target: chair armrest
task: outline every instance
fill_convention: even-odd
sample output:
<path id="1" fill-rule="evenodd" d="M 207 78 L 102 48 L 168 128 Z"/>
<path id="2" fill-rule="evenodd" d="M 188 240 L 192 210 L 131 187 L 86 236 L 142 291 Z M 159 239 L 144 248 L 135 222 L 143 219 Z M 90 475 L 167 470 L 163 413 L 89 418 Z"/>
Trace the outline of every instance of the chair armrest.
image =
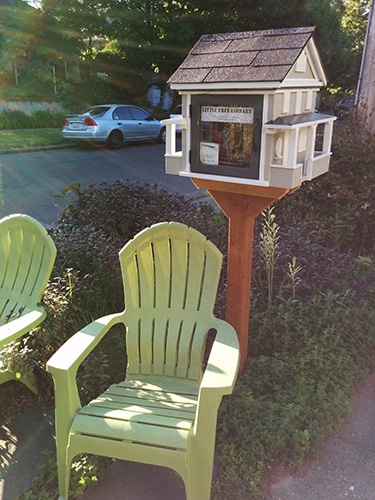
<path id="1" fill-rule="evenodd" d="M 217 412 L 223 395 L 228 395 L 232 393 L 238 372 L 240 356 L 240 349 L 237 335 L 233 327 L 228 323 L 222 320 L 215 318 L 215 322 L 213 326 L 217 332 L 199 390 L 199 394 L 197 414 L 192 435 L 197 438 L 211 434 L 212 439 L 214 440 L 217 416 Z"/>
<path id="2" fill-rule="evenodd" d="M 238 372 L 240 353 L 238 338 L 234 328 L 228 323 L 222 320 L 215 318 L 215 328 L 217 332 L 203 377 L 201 384 L 201 390 L 209 390 L 216 389 L 222 395 L 232 393 Z"/>
<path id="3" fill-rule="evenodd" d="M 123 313 L 118 314 L 113 314 L 102 317 L 89 324 L 76 333 L 63 344 L 52 356 L 47 363 L 47 370 L 54 375 L 60 372 L 67 372 L 72 370 L 77 371 L 79 366 L 94 348 L 102 339 L 112 326 L 119 322 L 123 317 Z"/>
<path id="4" fill-rule="evenodd" d="M 31 311 L 24 314 L 19 317 L 12 320 L 7 323 L 0 326 L 0 348 L 5 345 L 11 342 L 16 340 L 32 329 L 38 325 L 45 319 L 46 313 L 42 306 L 36 306 L 36 309 Z"/>
<path id="5" fill-rule="evenodd" d="M 78 410 L 81 406 L 76 381 L 77 371 L 80 365 L 88 355 L 102 339 L 109 330 L 117 323 L 123 320 L 123 313 L 118 313 L 105 316 L 94 321 L 76 333 L 63 344 L 47 362 L 47 371 L 51 373 L 54 379 L 55 387 L 56 410 L 61 410 L 65 413 L 66 411 L 71 414 Z M 68 407 L 63 410 L 65 405 Z"/>

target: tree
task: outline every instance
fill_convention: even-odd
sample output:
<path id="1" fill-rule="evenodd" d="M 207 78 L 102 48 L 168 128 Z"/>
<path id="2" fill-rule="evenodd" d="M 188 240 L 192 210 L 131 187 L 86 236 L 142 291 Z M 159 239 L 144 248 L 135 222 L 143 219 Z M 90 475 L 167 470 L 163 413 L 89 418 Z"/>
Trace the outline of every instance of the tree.
<path id="1" fill-rule="evenodd" d="M 369 136 L 373 137 L 375 134 L 375 91 L 374 87 L 375 73 L 375 12 L 372 4 L 368 16 L 368 25 L 365 45 L 363 53 L 362 64 L 362 71 L 360 72 L 357 90 L 358 103 L 357 110 L 357 117 L 362 127 L 363 133 L 363 137 L 365 140 Z"/>
<path id="2" fill-rule="evenodd" d="M 42 87 L 44 82 L 50 86 L 52 75 L 52 68 L 63 70 L 63 60 L 71 61 L 78 57 L 81 49 L 65 30 L 61 30 L 55 19 L 45 12 L 31 7 L 21 0 L 13 0 L 12 6 L 1 10 L 1 23 L 4 28 L 2 34 L 2 43 L 0 49 L 0 58 L 3 76 L 9 85 L 13 80 L 13 75 L 15 75 L 16 84 L 29 83 L 27 84 Z"/>
<path id="3" fill-rule="evenodd" d="M 343 4 L 342 25 L 345 32 L 351 40 L 351 54 L 354 68 L 355 82 L 350 86 L 355 87 L 356 81 L 360 71 L 361 61 L 366 35 L 367 23 L 370 5 L 370 0 L 344 0 Z"/>
<path id="4" fill-rule="evenodd" d="M 352 36 L 344 30 L 341 22 L 342 14 L 339 3 L 332 0 L 290 0 L 286 3 L 282 0 L 238 0 L 234 3 L 228 0 L 192 0 L 183 2 L 154 0 L 148 2 L 141 0 L 128 0 L 117 3 L 120 9 L 116 18 L 116 36 L 119 40 L 127 59 L 144 67 L 157 67 L 162 73 L 169 74 L 179 65 L 201 34 L 299 26 L 316 25 L 323 59 L 330 72 L 330 80 L 334 82 L 352 77 L 354 70 L 352 51 Z"/>
<path id="5" fill-rule="evenodd" d="M 42 13 L 48 21 L 48 26 L 54 29 L 48 34 L 44 45 L 49 47 L 49 39 L 58 36 L 66 44 L 70 43 L 75 47 L 80 47 L 80 58 L 87 70 L 86 79 L 98 71 L 108 73 L 108 80 L 131 86 L 137 81 L 144 82 L 153 80 L 156 76 L 165 81 L 179 65 L 202 34 L 312 25 L 316 25 L 323 59 L 332 82 L 343 86 L 353 82 L 357 59 L 352 56 L 360 29 L 356 26 L 355 3 L 364 4 L 366 0 L 263 0 L 182 0 L 39 0 Z M 95 47 L 94 41 L 99 38 L 105 42 L 106 50 L 101 54 Z M 75 50 L 67 51 L 62 43 L 63 52 L 76 54 Z"/>

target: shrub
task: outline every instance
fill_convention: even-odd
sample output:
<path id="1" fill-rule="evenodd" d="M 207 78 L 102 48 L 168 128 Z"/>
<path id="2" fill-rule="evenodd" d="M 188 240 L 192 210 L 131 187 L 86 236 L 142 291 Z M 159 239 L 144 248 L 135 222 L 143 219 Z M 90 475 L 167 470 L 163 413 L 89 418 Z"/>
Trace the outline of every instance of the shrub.
<path id="1" fill-rule="evenodd" d="M 56 128 L 62 126 L 64 115 L 61 113 L 44 110 L 35 111 L 31 114 L 27 114 L 21 111 L 4 109 L 4 110 L 0 112 L 0 130 L 32 129 L 37 128 Z"/>
<path id="2" fill-rule="evenodd" d="M 63 123 L 64 117 L 64 113 L 57 112 L 53 111 L 43 110 L 33 112 L 30 116 L 30 128 L 61 128 Z"/>
<path id="3" fill-rule="evenodd" d="M 375 320 L 374 298 L 361 308 L 346 307 L 333 293 L 324 297 L 318 297 L 307 303 L 293 302 L 272 307 L 272 314 L 266 316 L 254 308 L 251 315 L 250 336 L 250 354 L 245 371 L 237 381 L 233 395 L 223 400 L 218 421 L 218 445 L 220 450 L 222 473 L 219 480 L 215 485 L 215 499 L 238 499 L 257 498 L 260 493 L 263 478 L 268 468 L 279 462 L 291 466 L 298 466 L 304 458 L 314 457 L 327 434 L 336 430 L 347 414 L 355 386 L 372 372 L 375 367 L 375 337 L 371 326 Z"/>
<path id="4" fill-rule="evenodd" d="M 375 139 L 364 143 L 360 138 L 358 129 L 355 125 L 345 128 L 336 128 L 333 137 L 332 149 L 333 153 L 329 172 L 310 182 L 306 182 L 294 193 L 277 202 L 276 206 L 280 219 L 281 225 L 285 222 L 308 222 L 311 229 L 325 238 L 325 244 L 335 248 L 352 251 L 355 256 L 373 254 L 375 247 L 375 171 L 373 167 L 375 160 Z"/>
<path id="5" fill-rule="evenodd" d="M 117 181 L 112 184 L 102 182 L 96 185 L 88 186 L 84 191 L 80 191 L 79 186 L 73 185 L 69 187 L 77 193 L 77 200 L 69 204 L 62 214 L 59 224 L 66 223 L 80 228 L 91 225 L 96 230 L 102 231 L 104 235 L 118 242 L 121 246 L 141 230 L 155 223 L 163 221 L 176 221 L 188 224 L 201 232 L 212 241 L 224 252 L 227 244 L 227 224 L 225 216 L 220 216 L 212 205 L 207 202 L 197 203 L 195 199 L 172 193 L 155 185 Z"/>

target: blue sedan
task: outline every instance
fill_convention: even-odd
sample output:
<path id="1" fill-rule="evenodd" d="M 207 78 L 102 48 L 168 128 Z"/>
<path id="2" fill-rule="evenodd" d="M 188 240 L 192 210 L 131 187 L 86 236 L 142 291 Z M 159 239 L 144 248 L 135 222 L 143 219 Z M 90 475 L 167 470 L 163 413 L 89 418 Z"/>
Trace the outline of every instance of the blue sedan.
<path id="1" fill-rule="evenodd" d="M 126 142 L 153 140 L 164 142 L 166 137 L 165 126 L 141 108 L 133 105 L 118 104 L 114 105 L 107 104 L 93 106 L 81 114 L 69 115 L 65 117 L 62 134 L 65 139 L 75 141 L 96 142 L 105 144 L 111 149 L 118 149 Z"/>

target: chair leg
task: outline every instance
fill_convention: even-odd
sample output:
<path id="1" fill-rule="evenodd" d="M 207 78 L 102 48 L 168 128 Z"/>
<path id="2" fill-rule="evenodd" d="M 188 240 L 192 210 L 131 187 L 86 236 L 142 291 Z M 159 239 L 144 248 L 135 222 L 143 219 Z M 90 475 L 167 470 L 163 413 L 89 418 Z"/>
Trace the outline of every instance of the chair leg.
<path id="1" fill-rule="evenodd" d="M 7 383 L 5 382 L 11 381 L 15 379 L 14 374 L 9 371 L 5 369 L 2 369 L 1 365 L 0 368 L 0 384 Z M 0 361 L 1 363 L 1 358 Z"/>
<path id="2" fill-rule="evenodd" d="M 23 374 L 17 372 L 15 375 L 15 379 L 20 381 L 22 383 L 30 390 L 36 395 L 39 393 L 38 388 L 34 374 L 30 371 L 24 375 L 21 375 Z"/>
<path id="3" fill-rule="evenodd" d="M 59 500 L 68 500 L 69 492 L 70 481 L 71 467 L 71 461 L 65 446 L 60 453 L 57 445 L 57 458 L 58 478 Z"/>
<path id="4" fill-rule="evenodd" d="M 210 500 L 213 468 L 213 453 L 209 452 L 205 453 L 199 453 L 191 454 L 191 460 L 189 468 L 187 481 L 185 481 L 186 495 L 186 500 Z"/>
<path id="5" fill-rule="evenodd" d="M 36 381 L 34 375 L 31 371 L 24 375 L 18 372 L 15 372 L 5 369 L 0 365 L 0 384 L 10 381 L 16 380 L 22 383 L 30 390 L 36 395 L 38 395 L 38 389 Z M 1 358 L 0 361 L 1 363 Z"/>

